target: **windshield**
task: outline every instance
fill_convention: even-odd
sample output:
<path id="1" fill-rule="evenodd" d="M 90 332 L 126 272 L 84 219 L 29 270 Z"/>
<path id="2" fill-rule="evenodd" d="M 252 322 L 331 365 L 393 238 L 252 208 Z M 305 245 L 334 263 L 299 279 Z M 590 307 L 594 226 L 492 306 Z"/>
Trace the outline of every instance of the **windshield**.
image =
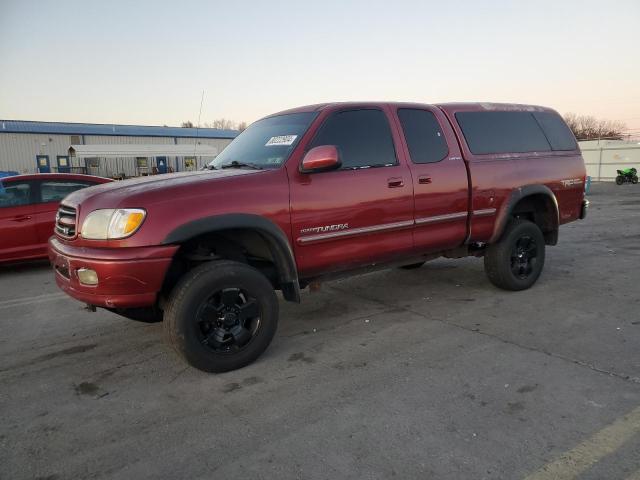
<path id="1" fill-rule="evenodd" d="M 262 119 L 252 124 L 226 147 L 217 158 L 208 164 L 209 168 L 223 168 L 248 166 L 254 168 L 277 168 L 284 163 L 312 122 L 317 115 L 317 111 L 300 113 L 286 114 Z"/>

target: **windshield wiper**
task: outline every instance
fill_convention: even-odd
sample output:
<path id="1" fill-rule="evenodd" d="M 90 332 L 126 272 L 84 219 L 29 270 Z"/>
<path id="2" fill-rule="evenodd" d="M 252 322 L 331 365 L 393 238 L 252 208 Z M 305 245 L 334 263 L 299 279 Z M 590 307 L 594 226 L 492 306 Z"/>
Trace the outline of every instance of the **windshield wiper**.
<path id="1" fill-rule="evenodd" d="M 202 167 L 201 170 L 216 170 L 217 168 L 213 165 L 207 164 Z"/>
<path id="2" fill-rule="evenodd" d="M 227 164 L 221 165 L 219 167 L 220 169 L 233 168 L 249 168 L 258 170 L 262 170 L 263 168 L 261 166 L 251 163 L 240 162 L 235 160 Z"/>

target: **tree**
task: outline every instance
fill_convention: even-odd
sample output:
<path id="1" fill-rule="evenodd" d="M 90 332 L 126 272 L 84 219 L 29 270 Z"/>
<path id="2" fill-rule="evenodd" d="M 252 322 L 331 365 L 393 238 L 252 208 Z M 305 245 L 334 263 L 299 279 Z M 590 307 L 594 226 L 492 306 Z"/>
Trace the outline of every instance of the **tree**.
<path id="1" fill-rule="evenodd" d="M 210 123 L 204 123 L 205 127 L 212 128 L 227 130 L 228 129 L 235 129 L 235 122 L 224 118 L 219 118 L 221 119 L 217 119 Z"/>
<path id="2" fill-rule="evenodd" d="M 194 128 L 194 126 L 192 122 L 190 121 L 185 121 L 187 122 L 182 122 L 181 127 L 184 128 Z"/>
<path id="3" fill-rule="evenodd" d="M 578 140 L 613 139 L 622 139 L 626 126 L 623 122 L 598 119 L 592 116 L 586 115 L 579 115 L 572 113 L 568 113 L 563 116 L 566 122 Z"/>
<path id="4" fill-rule="evenodd" d="M 220 129 L 227 130 L 237 130 L 242 131 L 247 128 L 247 123 L 243 121 L 244 122 L 235 122 L 235 121 L 223 118 L 214 120 L 213 122 L 205 122 L 203 127 L 210 128 Z"/>

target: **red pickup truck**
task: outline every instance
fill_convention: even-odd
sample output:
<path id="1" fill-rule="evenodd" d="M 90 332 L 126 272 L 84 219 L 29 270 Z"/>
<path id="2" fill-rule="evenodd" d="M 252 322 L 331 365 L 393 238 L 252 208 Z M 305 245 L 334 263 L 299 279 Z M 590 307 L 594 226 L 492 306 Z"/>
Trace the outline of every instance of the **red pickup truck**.
<path id="1" fill-rule="evenodd" d="M 55 236 L 50 239 L 49 252 L 59 287 L 76 299 L 135 319 L 163 317 L 168 341 L 193 367 L 218 373 L 248 365 L 266 349 L 275 334 L 278 318 L 277 289 L 287 301 L 300 302 L 300 289 L 320 280 L 383 266 L 417 267 L 436 257 L 484 256 L 485 270 L 491 283 L 506 290 L 528 289 L 539 278 L 545 259 L 545 246 L 557 244 L 559 225 L 585 217 L 588 204 L 584 197 L 585 166 L 573 134 L 555 111 L 538 106 L 476 103 L 430 105 L 410 103 L 334 103 L 296 108 L 260 119 L 237 137 L 204 171 L 155 176 L 97 186 L 70 194 L 61 205 Z"/>

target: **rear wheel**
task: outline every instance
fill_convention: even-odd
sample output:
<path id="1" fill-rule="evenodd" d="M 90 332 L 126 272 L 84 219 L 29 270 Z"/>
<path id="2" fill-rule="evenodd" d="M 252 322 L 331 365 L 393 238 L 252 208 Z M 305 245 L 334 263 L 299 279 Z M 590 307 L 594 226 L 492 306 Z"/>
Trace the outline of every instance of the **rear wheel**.
<path id="1" fill-rule="evenodd" d="M 544 237 L 538 226 L 531 221 L 520 219 L 515 219 L 508 225 L 498 243 L 488 246 L 484 259 L 485 271 L 490 281 L 499 288 L 516 291 L 529 288 L 536 282 L 543 269 L 545 257 L 545 246 Z"/>
<path id="2" fill-rule="evenodd" d="M 191 365 L 206 372 L 223 372 L 243 367 L 257 359 L 269 345 L 277 329 L 278 313 L 278 301 L 271 283 L 262 273 L 252 267 L 242 263 L 224 260 L 208 262 L 190 271 L 183 276 L 171 293 L 164 317 L 165 333 L 169 343 Z"/>
<path id="3" fill-rule="evenodd" d="M 638 178 L 639 177 L 636 176 L 632 177 L 631 183 L 633 184 L 637 184 L 638 182 Z"/>
<path id="4" fill-rule="evenodd" d="M 618 176 L 617 176 L 615 181 L 617 185 L 622 185 L 624 182 L 624 177 L 620 175 Z"/>

